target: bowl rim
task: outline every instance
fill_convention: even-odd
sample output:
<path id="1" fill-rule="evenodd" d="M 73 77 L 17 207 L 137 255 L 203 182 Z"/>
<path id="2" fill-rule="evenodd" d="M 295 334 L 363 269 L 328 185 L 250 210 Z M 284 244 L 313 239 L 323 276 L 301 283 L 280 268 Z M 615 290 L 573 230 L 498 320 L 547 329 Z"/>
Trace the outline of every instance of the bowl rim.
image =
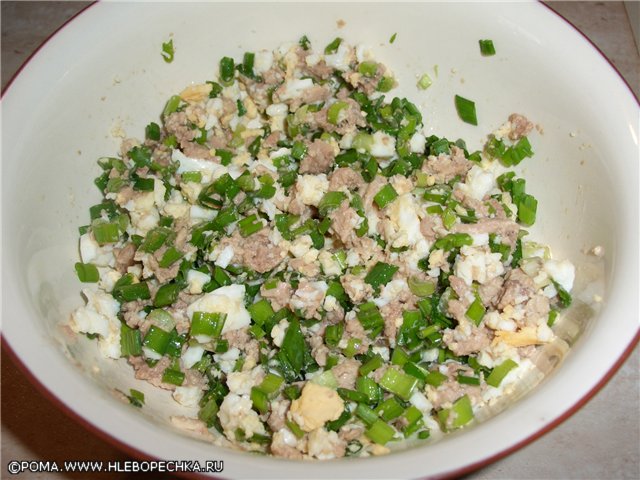
<path id="1" fill-rule="evenodd" d="M 570 407 L 545 423 L 534 432 L 514 444 L 480 460 L 436 475 L 421 478 L 446 479 L 454 478 L 474 472 L 512 454 L 553 430 L 567 420 L 583 407 L 600 391 L 605 387 L 640 344 L 640 324 L 634 336 L 612 365 L 593 387 L 584 394 Z M 138 460 L 158 460 L 158 458 L 131 445 L 104 430 L 74 410 L 42 382 L 36 376 L 18 356 L 3 330 L 0 334 L 0 346 L 38 392 L 71 419 L 102 440 Z M 91 8 L 106 2 L 94 0 L 68 19 L 49 35 L 33 50 L 7 82 L 0 93 L 0 99 L 4 99 L 5 95 L 30 62 L 37 57 L 53 38 Z M 571 22 L 542 1 L 536 0 L 535 4 L 543 6 L 561 20 L 576 33 L 607 62 L 609 66 L 626 87 L 638 106 L 640 107 L 640 99 L 615 65 L 591 39 Z M 178 472 L 176 476 L 188 478 L 227 478 L 203 474 Z"/>

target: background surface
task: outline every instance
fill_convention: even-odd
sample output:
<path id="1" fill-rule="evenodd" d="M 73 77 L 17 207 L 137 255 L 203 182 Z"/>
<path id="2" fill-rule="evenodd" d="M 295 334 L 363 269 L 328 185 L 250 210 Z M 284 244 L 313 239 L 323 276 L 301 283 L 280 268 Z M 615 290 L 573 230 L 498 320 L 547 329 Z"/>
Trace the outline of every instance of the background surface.
<path id="1" fill-rule="evenodd" d="M 502 460 L 465 477 L 469 480 L 494 479 L 640 479 L 640 354 L 637 347 L 634 352 L 605 388 L 582 409 L 560 426 L 537 441 Z M 1 424 L 2 444 L 1 478 L 9 478 L 6 466 L 10 460 L 41 460 L 45 461 L 84 460 L 128 460 L 128 456 L 81 427 L 50 403 L 28 382 L 6 354 L 2 351 L 1 368 Z M 637 2 L 627 9 L 622 2 L 550 2 L 549 6 L 572 23 L 597 46 L 620 72 L 636 95 L 640 98 L 640 58 L 632 30 L 640 28 L 639 8 Z M 90 2 L 16 2 L 1 0 L 1 81 L 3 90 L 23 62 L 61 25 L 86 6 Z M 50 478 L 61 480 L 72 478 L 111 480 L 150 478 L 161 480 L 171 478 L 167 475 L 149 475 L 128 473 L 72 474 L 23 474 L 11 477 L 26 480 Z"/>

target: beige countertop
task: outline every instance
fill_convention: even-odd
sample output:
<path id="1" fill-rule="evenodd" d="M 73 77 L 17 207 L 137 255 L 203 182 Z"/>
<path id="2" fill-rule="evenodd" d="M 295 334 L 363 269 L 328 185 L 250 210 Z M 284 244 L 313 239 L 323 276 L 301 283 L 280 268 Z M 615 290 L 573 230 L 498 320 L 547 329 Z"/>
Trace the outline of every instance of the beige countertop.
<path id="1" fill-rule="evenodd" d="M 528 446 L 493 464 L 465 477 L 469 479 L 640 479 L 640 354 L 637 348 L 610 382 L 583 408 L 560 426 Z M 127 473 L 69 475 L 24 473 L 17 476 L 8 475 L 6 465 L 11 460 L 127 460 L 128 456 L 86 430 L 52 405 L 24 377 L 4 351 L 1 364 L 2 422 L 2 478 L 17 478 L 28 480 L 47 478 L 62 479 L 75 478 L 113 480 L 133 478 L 171 478 L 166 475 L 151 475 Z M 636 96 L 640 98 L 640 59 L 631 26 L 639 27 L 638 4 L 628 10 L 636 17 L 631 21 L 622 2 L 554 2 L 549 5 L 572 23 L 597 45 L 627 80 Z M 2 0 L 1 4 L 2 22 L 2 84 L 3 88 L 24 61 L 51 33 L 82 8 L 88 2 L 11 2 Z"/>

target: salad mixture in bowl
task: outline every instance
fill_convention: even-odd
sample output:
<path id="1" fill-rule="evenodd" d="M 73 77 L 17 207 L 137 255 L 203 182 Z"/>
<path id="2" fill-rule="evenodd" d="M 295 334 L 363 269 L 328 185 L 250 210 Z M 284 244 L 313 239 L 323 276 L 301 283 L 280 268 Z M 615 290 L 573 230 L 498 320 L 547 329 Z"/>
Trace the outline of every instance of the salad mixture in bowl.
<path id="1" fill-rule="evenodd" d="M 290 458 L 329 458 L 385 454 L 402 439 L 432 439 L 473 422 L 475 412 L 505 396 L 532 366 L 531 356 L 555 339 L 552 327 L 560 311 L 570 304 L 575 269 L 569 261 L 553 259 L 549 247 L 529 240 L 526 229 L 536 221 L 537 202 L 511 168 L 534 154 L 528 137 L 534 126 L 523 114 L 513 113 L 501 128 L 489 135 L 483 151 L 469 151 L 464 141 L 425 135 L 420 110 L 407 99 L 392 96 L 396 81 L 389 68 L 375 60 L 368 48 L 350 46 L 339 37 L 317 52 L 306 37 L 275 50 L 246 53 L 240 63 L 226 56 L 220 60 L 217 79 L 188 87 L 168 100 L 158 122 L 148 123 L 143 140 L 125 139 L 119 155 L 98 160 L 104 172 L 95 181 L 105 199 L 90 209 L 91 223 L 81 228 L 78 276 L 84 282 L 97 284 L 82 290 L 88 304 L 72 312 L 70 329 L 96 339 L 105 358 L 126 358 L 135 377 L 170 391 L 178 404 L 199 409 L 189 428 L 212 433 L 224 445 Z M 457 95 L 452 102 L 464 122 L 477 124 L 474 103 Z M 132 390 L 130 400 L 143 406 L 142 394 Z M 431 79 L 423 75 L 418 86 L 427 88 Z"/>

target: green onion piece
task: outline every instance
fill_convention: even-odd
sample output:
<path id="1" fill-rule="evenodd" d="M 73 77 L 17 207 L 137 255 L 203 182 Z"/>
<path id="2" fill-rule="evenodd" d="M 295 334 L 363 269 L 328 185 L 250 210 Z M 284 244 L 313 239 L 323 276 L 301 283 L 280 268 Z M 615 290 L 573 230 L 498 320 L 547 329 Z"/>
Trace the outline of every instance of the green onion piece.
<path id="1" fill-rule="evenodd" d="M 368 302 L 359 306 L 359 310 L 356 315 L 364 329 L 372 332 L 372 337 L 375 337 L 384 327 L 384 320 L 377 306 L 372 302 Z"/>
<path id="2" fill-rule="evenodd" d="M 383 421 L 378 418 L 365 432 L 365 434 L 369 439 L 378 444 L 384 445 L 390 441 L 394 436 L 396 432 L 393 428 Z"/>
<path id="3" fill-rule="evenodd" d="M 310 41 L 306 35 L 303 35 L 299 40 L 299 45 L 304 49 L 302 50 L 308 51 L 311 45 L 310 46 Z"/>
<path id="4" fill-rule="evenodd" d="M 466 245 L 472 245 L 473 241 L 472 237 L 468 234 L 464 233 L 455 233 L 451 234 L 447 234 L 446 236 L 442 237 L 435 242 L 433 248 L 436 249 L 442 249 L 446 251 L 450 251 L 454 248 L 459 248 Z"/>
<path id="5" fill-rule="evenodd" d="M 327 121 L 332 124 L 337 125 L 339 121 L 340 112 L 344 109 L 348 108 L 348 103 L 341 101 L 337 101 L 330 106 L 327 110 Z"/>
<path id="6" fill-rule="evenodd" d="M 166 353 L 171 338 L 171 334 L 152 324 L 147 332 L 142 343 L 142 346 L 162 356 Z"/>
<path id="7" fill-rule="evenodd" d="M 118 286 L 114 286 L 112 293 L 115 299 L 122 303 L 137 300 L 145 300 L 151 298 L 150 291 L 147 282 L 140 282 L 138 283 Z"/>
<path id="8" fill-rule="evenodd" d="M 190 336 L 195 337 L 199 336 L 207 339 L 206 341 L 220 336 L 226 320 L 226 314 L 214 312 L 215 313 L 197 311 L 193 313 L 190 331 Z"/>
<path id="9" fill-rule="evenodd" d="M 279 389 L 284 381 L 285 380 L 281 377 L 272 373 L 268 373 L 258 387 L 262 391 L 269 395 L 276 393 Z"/>
<path id="10" fill-rule="evenodd" d="M 333 347 L 337 347 L 343 335 L 344 329 L 344 323 L 338 323 L 333 325 L 328 325 L 325 330 L 325 342 L 328 346 Z"/>
<path id="11" fill-rule="evenodd" d="M 477 126 L 477 119 L 475 106 L 474 102 L 458 95 L 455 95 L 455 106 L 458 114 L 461 119 L 465 122 Z"/>
<path id="12" fill-rule="evenodd" d="M 161 258 L 158 263 L 161 268 L 167 268 L 183 257 L 183 253 L 179 251 L 173 246 L 166 250 Z"/>
<path id="13" fill-rule="evenodd" d="M 385 93 L 389 91 L 394 87 L 395 83 L 395 81 L 393 77 L 382 77 L 379 82 L 375 90 Z"/>
<path id="14" fill-rule="evenodd" d="M 249 78 L 255 78 L 254 68 L 255 54 L 252 52 L 246 52 L 243 57 L 243 62 L 241 66 L 239 66 L 239 71 L 244 75 Z"/>
<path id="15" fill-rule="evenodd" d="M 290 400 L 294 400 L 300 397 L 301 393 L 300 387 L 299 387 L 295 385 L 289 385 L 283 389 L 283 394 L 286 398 Z"/>
<path id="16" fill-rule="evenodd" d="M 390 37 L 389 42 L 391 44 L 393 44 L 395 41 L 397 37 L 397 33 L 395 33 Z"/>
<path id="17" fill-rule="evenodd" d="M 408 362 L 410 357 L 409 356 L 403 349 L 398 347 L 399 348 L 395 348 L 392 354 L 391 359 L 391 363 L 394 365 L 402 366 L 407 362 Z"/>
<path id="18" fill-rule="evenodd" d="M 338 37 L 326 46 L 324 50 L 324 54 L 327 55 L 335 53 L 338 49 L 342 41 L 342 39 Z"/>
<path id="19" fill-rule="evenodd" d="M 429 75 L 425 73 L 420 78 L 417 83 L 417 87 L 421 90 L 426 90 L 432 83 L 432 81 Z"/>
<path id="20" fill-rule="evenodd" d="M 333 421 L 326 422 L 325 427 L 328 431 L 333 431 L 338 432 L 343 425 L 344 425 L 351 419 L 352 415 L 351 411 L 346 406 L 339 418 Z"/>
<path id="21" fill-rule="evenodd" d="M 500 159 L 502 164 L 506 166 L 513 166 L 518 165 L 524 158 L 533 157 L 533 152 L 530 143 L 526 137 L 522 137 L 516 144 L 511 147 L 507 148 L 502 155 Z"/>
<path id="22" fill-rule="evenodd" d="M 481 322 L 484 316 L 486 309 L 479 298 L 475 297 L 477 298 L 471 304 L 468 308 L 465 314 L 467 318 L 474 322 L 477 327 Z"/>
<path id="23" fill-rule="evenodd" d="M 474 417 L 470 399 L 466 394 L 464 396 L 455 401 L 451 407 L 450 412 L 455 414 L 455 417 L 452 422 L 451 425 L 452 428 L 458 428 L 466 424 L 474 418 Z"/>
<path id="24" fill-rule="evenodd" d="M 436 370 L 429 372 L 425 379 L 425 383 L 426 383 L 432 386 L 437 387 L 447 380 L 447 376 Z"/>
<path id="25" fill-rule="evenodd" d="M 298 424 L 293 421 L 287 419 L 285 423 L 288 429 L 299 439 L 303 438 L 305 433 Z"/>
<path id="26" fill-rule="evenodd" d="M 479 40 L 479 44 L 481 55 L 486 56 L 490 56 L 495 55 L 496 51 L 492 40 L 488 39 L 482 40 L 483 39 Z"/>
<path id="27" fill-rule="evenodd" d="M 242 236 L 247 237 L 261 230 L 265 226 L 258 218 L 256 214 L 252 214 L 251 216 L 246 217 L 238 222 L 238 227 Z"/>
<path id="28" fill-rule="evenodd" d="M 233 156 L 232 152 L 228 150 L 222 149 L 216 149 L 215 152 L 216 156 L 220 157 L 221 161 L 222 166 L 227 166 L 231 163 Z"/>
<path id="29" fill-rule="evenodd" d="M 425 280 L 421 280 L 417 277 L 413 276 L 408 279 L 408 285 L 411 292 L 415 295 L 419 297 L 427 297 L 431 295 L 435 292 L 436 288 L 436 283 L 433 281 Z"/>
<path id="30" fill-rule="evenodd" d="M 163 373 L 162 380 L 163 383 L 173 384 L 174 385 L 179 386 L 184 383 L 185 375 L 182 371 L 171 368 L 167 368 Z"/>
<path id="31" fill-rule="evenodd" d="M 337 191 L 331 191 L 324 194 L 318 205 L 319 214 L 324 217 L 331 211 L 339 207 L 343 201 L 347 199 L 347 195 L 343 192 Z"/>
<path id="32" fill-rule="evenodd" d="M 134 406 L 139 408 L 143 406 L 145 402 L 145 398 L 144 393 L 134 389 L 130 389 L 130 395 L 128 396 L 127 397 L 130 403 Z"/>
<path id="33" fill-rule="evenodd" d="M 291 149 L 291 156 L 297 160 L 302 160 L 302 158 L 306 155 L 307 151 L 307 147 L 303 142 L 299 141 L 295 141 L 292 146 Z"/>
<path id="34" fill-rule="evenodd" d="M 109 243 L 114 243 L 118 242 L 120 235 L 119 223 L 112 222 L 114 223 L 97 223 L 92 226 L 92 231 L 94 235 L 96 242 L 101 245 Z"/>
<path id="35" fill-rule="evenodd" d="M 379 383 L 382 388 L 396 395 L 405 401 L 409 400 L 419 380 L 409 375 L 404 374 L 393 368 L 389 368 L 384 374 Z"/>
<path id="36" fill-rule="evenodd" d="M 161 309 L 154 309 L 148 314 L 146 319 L 154 325 L 166 331 L 172 331 L 176 324 L 175 320 L 171 314 L 165 310 Z"/>
<path id="37" fill-rule="evenodd" d="M 181 98 L 179 95 L 175 95 L 171 97 L 170 97 L 165 106 L 165 107 L 163 111 L 163 116 L 165 117 L 177 111 L 181 102 Z"/>
<path id="38" fill-rule="evenodd" d="M 566 290 L 556 281 L 552 281 L 554 286 L 556 289 L 558 298 L 560 302 L 560 306 L 563 308 L 567 308 L 571 305 L 572 301 L 572 297 L 570 293 Z"/>
<path id="39" fill-rule="evenodd" d="M 99 272 L 97 268 L 94 264 L 90 263 L 86 263 L 76 262 L 75 265 L 75 269 L 78 277 L 81 282 L 86 283 L 95 283 L 99 281 L 100 277 Z"/>
<path id="40" fill-rule="evenodd" d="M 272 318 L 275 313 L 269 301 L 265 299 L 261 299 L 261 300 L 251 305 L 247 308 L 251 317 L 256 324 L 262 325 Z"/>
<path id="41" fill-rule="evenodd" d="M 156 227 L 147 233 L 147 235 L 139 248 L 142 252 L 152 253 L 156 251 L 172 236 L 173 232 L 170 228 L 164 227 Z"/>
<path id="42" fill-rule="evenodd" d="M 377 262 L 364 278 L 365 283 L 369 284 L 375 289 L 382 285 L 386 285 L 392 278 L 394 274 L 398 271 L 399 267 L 395 265 L 388 264 L 383 262 Z"/>
<path id="43" fill-rule="evenodd" d="M 337 388 L 337 392 L 339 396 L 345 400 L 360 403 L 368 403 L 369 399 L 367 395 L 359 391 L 352 390 L 344 388 Z"/>
<path id="44" fill-rule="evenodd" d="M 547 324 L 550 328 L 551 327 L 554 325 L 559 313 L 558 310 L 552 309 L 549 312 Z"/>
<path id="45" fill-rule="evenodd" d="M 348 342 L 347 347 L 343 350 L 343 354 L 347 357 L 350 358 L 354 357 L 360 348 L 362 344 L 362 340 L 357 338 L 351 338 Z"/>
<path id="46" fill-rule="evenodd" d="M 201 407 L 198 413 L 198 418 L 210 428 L 214 426 L 219 408 L 216 402 L 216 397 L 209 397 L 204 404 L 201 404 Z"/>
<path id="47" fill-rule="evenodd" d="M 379 420 L 378 416 L 374 410 L 370 408 L 365 404 L 359 403 L 355 411 L 356 416 L 360 418 L 368 427 Z"/>
<path id="48" fill-rule="evenodd" d="M 223 85 L 228 86 L 232 84 L 234 79 L 234 69 L 235 67 L 233 58 L 227 57 L 223 57 L 219 63 L 219 74 L 220 80 Z"/>
<path id="49" fill-rule="evenodd" d="M 405 412 L 405 408 L 400 403 L 393 395 L 376 407 L 376 411 L 383 420 L 387 422 L 391 421 L 399 417 Z"/>
<path id="50" fill-rule="evenodd" d="M 357 378 L 356 383 L 356 387 L 357 391 L 364 394 L 367 399 L 367 403 L 372 404 L 377 404 L 382 398 L 382 391 L 376 382 L 371 378 L 362 376 Z"/>
<path id="51" fill-rule="evenodd" d="M 413 377 L 417 378 L 418 380 L 425 381 L 426 378 L 429 372 L 424 368 L 413 362 L 407 361 L 403 366 L 403 371 Z"/>
<path id="52" fill-rule="evenodd" d="M 373 200 L 380 209 L 384 208 L 399 196 L 391 184 L 387 184 L 382 187 L 374 197 Z"/>
<path id="53" fill-rule="evenodd" d="M 376 354 L 359 368 L 359 375 L 365 376 L 381 367 L 385 363 L 380 355 Z"/>
<path id="54" fill-rule="evenodd" d="M 377 62 L 371 61 L 362 61 L 358 66 L 358 72 L 366 77 L 372 77 L 376 74 L 378 66 Z"/>
<path id="55" fill-rule="evenodd" d="M 138 356 L 142 354 L 142 339 L 140 330 L 131 328 L 125 323 L 121 323 L 121 329 L 120 344 L 122 357 L 134 356 Z"/>
<path id="56" fill-rule="evenodd" d="M 405 438 L 409 437 L 424 425 L 423 420 L 423 415 L 421 411 L 416 407 L 412 405 L 406 411 L 404 415 L 407 423 L 403 430 Z"/>
<path id="57" fill-rule="evenodd" d="M 305 357 L 310 354 L 309 349 L 304 339 L 304 336 L 301 330 L 299 320 L 295 317 L 288 325 L 279 353 L 282 365 L 283 356 L 287 362 L 296 377 L 299 375 L 305 364 Z"/>
<path id="58" fill-rule="evenodd" d="M 160 128 L 158 124 L 154 122 L 150 122 L 145 128 L 145 137 L 151 140 L 158 141 L 160 140 L 161 134 Z"/>
<path id="59" fill-rule="evenodd" d="M 162 45 L 162 57 L 166 63 L 170 63 L 173 61 L 174 57 L 174 50 L 173 39 L 171 39 L 167 42 L 163 42 Z"/>
<path id="60" fill-rule="evenodd" d="M 200 183 L 202 180 L 202 173 L 198 171 L 188 171 L 190 172 L 185 172 L 181 174 L 181 178 L 183 182 L 191 182 Z"/>
<path id="61" fill-rule="evenodd" d="M 480 385 L 480 379 L 477 377 L 467 376 L 460 374 L 456 375 L 456 379 L 459 384 L 472 385 Z"/>
<path id="62" fill-rule="evenodd" d="M 211 89 L 209 93 L 209 98 L 215 98 L 222 92 L 223 88 L 219 83 L 212 81 L 207 81 L 206 83 L 211 85 Z"/>
<path id="63" fill-rule="evenodd" d="M 269 410 L 269 402 L 268 395 L 264 392 L 256 387 L 251 388 L 250 398 L 255 409 L 262 414 L 266 414 Z"/>
<path id="64" fill-rule="evenodd" d="M 534 224 L 536 219 L 537 205 L 537 199 L 529 194 L 524 194 L 519 198 L 518 205 L 518 218 L 519 222 L 526 226 L 530 226 Z"/>
<path id="65" fill-rule="evenodd" d="M 510 359 L 507 359 L 499 365 L 494 368 L 486 379 L 486 383 L 489 385 L 497 388 L 500 384 L 506 375 L 514 368 L 518 366 L 516 362 Z"/>
<path id="66" fill-rule="evenodd" d="M 154 300 L 154 307 L 163 307 L 168 306 L 174 303 L 177 299 L 180 292 L 184 287 L 184 285 L 177 283 L 172 284 L 165 284 L 160 287 L 156 293 Z"/>

